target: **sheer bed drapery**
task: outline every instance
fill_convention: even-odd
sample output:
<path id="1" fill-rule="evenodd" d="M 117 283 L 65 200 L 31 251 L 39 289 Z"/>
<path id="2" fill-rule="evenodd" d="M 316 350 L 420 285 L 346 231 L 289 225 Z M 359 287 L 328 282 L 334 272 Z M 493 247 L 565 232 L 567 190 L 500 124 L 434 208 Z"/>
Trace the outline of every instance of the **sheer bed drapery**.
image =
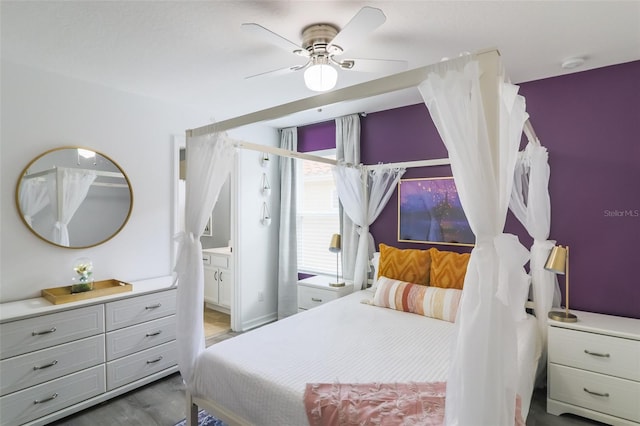
<path id="1" fill-rule="evenodd" d="M 369 232 L 369 227 L 377 218 L 393 193 L 400 179 L 404 173 L 405 169 L 392 167 L 369 170 L 364 166 L 353 166 L 340 162 L 334 169 L 334 178 L 339 198 L 346 213 L 357 228 L 357 247 L 354 265 L 354 291 L 365 287 L 367 279 L 367 266 L 374 249 L 373 237 Z M 363 183 L 366 182 L 366 191 Z"/>
<path id="2" fill-rule="evenodd" d="M 176 237 L 179 243 L 178 260 L 175 269 L 178 278 L 176 319 L 179 369 L 188 388 L 193 385 L 192 373 L 198 357 L 205 347 L 202 307 L 204 303 L 204 274 L 202 258 L 202 246 L 200 240 L 207 220 L 216 202 L 222 187 L 233 166 L 235 150 L 233 143 L 225 133 L 216 132 L 207 135 L 187 138 L 186 147 L 186 161 L 188 165 L 186 175 L 185 230 Z"/>
<path id="3" fill-rule="evenodd" d="M 56 173 L 48 175 L 48 191 L 49 197 L 56 220 L 52 232 L 52 237 L 53 241 L 62 246 L 69 246 L 70 242 L 69 237 L 68 225 L 76 212 L 86 197 L 91 186 L 97 176 L 96 171 L 71 169 L 65 168 L 63 169 L 58 169 Z"/>
<path id="4" fill-rule="evenodd" d="M 548 186 L 550 171 L 548 163 L 548 153 L 545 147 L 530 142 L 519 155 L 514 174 L 514 184 L 509 206 L 516 217 L 524 226 L 529 234 L 534 240 L 531 248 L 530 271 L 532 283 L 532 294 L 542 349 L 542 353 L 538 373 L 539 377 L 544 371 L 546 364 L 547 314 L 553 306 L 559 306 L 560 292 L 555 273 L 545 270 L 544 266 L 551 249 L 555 246 L 555 241 L 549 239 L 551 210 Z"/>
<path id="5" fill-rule="evenodd" d="M 32 225 L 33 217 L 51 202 L 50 201 L 48 191 L 47 182 L 45 178 L 34 178 L 23 180 L 20 186 L 19 199 L 20 207 L 24 213 L 25 222 L 30 226 Z"/>
<path id="6" fill-rule="evenodd" d="M 476 245 L 472 251 L 464 284 L 464 293 L 458 313 L 447 384 L 446 421 L 447 425 L 469 425 L 480 424 L 503 425 L 512 424 L 515 415 L 516 375 L 516 321 L 524 315 L 528 278 L 523 267 L 528 258 L 528 251 L 520 244 L 515 236 L 503 233 L 516 158 L 525 117 L 524 98 L 514 95 L 514 87 L 502 81 L 498 81 L 499 129 L 490 136 L 480 85 L 480 69 L 478 61 L 469 56 L 439 64 L 419 88 L 440 135 L 448 151 L 454 178 L 463 207 L 476 238 Z"/>

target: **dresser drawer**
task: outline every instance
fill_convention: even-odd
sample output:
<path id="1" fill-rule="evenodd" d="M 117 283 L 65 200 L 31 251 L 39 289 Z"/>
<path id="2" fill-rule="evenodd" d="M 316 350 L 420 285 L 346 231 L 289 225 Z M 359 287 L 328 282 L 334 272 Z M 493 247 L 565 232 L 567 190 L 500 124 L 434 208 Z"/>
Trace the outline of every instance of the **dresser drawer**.
<path id="1" fill-rule="evenodd" d="M 304 309 L 310 309 L 338 298 L 338 294 L 336 292 L 315 288 L 304 286 L 298 286 L 298 307 Z"/>
<path id="2" fill-rule="evenodd" d="M 549 398 L 559 401 L 633 421 L 640 422 L 640 383 L 564 366 L 549 363 Z"/>
<path id="3" fill-rule="evenodd" d="M 578 368 L 623 378 L 640 381 L 640 341 L 621 338 L 567 329 L 559 327 L 549 327 L 549 345 L 548 352 L 549 362 Z"/>
<path id="4" fill-rule="evenodd" d="M 147 322 L 107 333 L 106 338 L 106 356 L 108 362 L 118 358 L 176 339 L 175 314 L 160 319 Z"/>
<path id="5" fill-rule="evenodd" d="M 8 358 L 79 339 L 103 333 L 105 329 L 103 304 L 45 315 L 38 317 L 0 324 L 0 334 L 2 338 L 2 345 L 0 345 L 0 359 Z"/>
<path id="6" fill-rule="evenodd" d="M 105 392 L 105 373 L 104 364 L 85 370 L 20 391 L 0 397 L 0 425 L 5 426 L 15 426 L 38 418 L 93 397 Z"/>
<path id="7" fill-rule="evenodd" d="M 107 363 L 107 390 L 110 391 L 119 387 L 176 365 L 177 363 L 177 346 L 175 341 L 173 341 Z"/>
<path id="8" fill-rule="evenodd" d="M 18 356 L 0 361 L 0 394 L 3 395 L 35 385 L 103 363 L 105 359 L 105 341 L 103 335 L 99 335 L 23 355 Z"/>
<path id="9" fill-rule="evenodd" d="M 106 330 L 110 331 L 137 324 L 147 321 L 175 314 L 176 304 L 176 289 L 173 290 L 160 292 L 108 303 L 106 305 Z"/>

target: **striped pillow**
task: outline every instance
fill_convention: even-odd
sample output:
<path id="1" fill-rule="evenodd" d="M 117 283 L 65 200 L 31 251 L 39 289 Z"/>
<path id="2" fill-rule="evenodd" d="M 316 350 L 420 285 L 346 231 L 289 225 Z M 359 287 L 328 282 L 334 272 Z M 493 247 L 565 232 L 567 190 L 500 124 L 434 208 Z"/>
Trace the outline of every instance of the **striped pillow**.
<path id="1" fill-rule="evenodd" d="M 462 292 L 462 290 L 433 287 L 425 286 L 391 279 L 383 276 L 379 278 L 373 302 L 374 305 L 417 314 L 451 322 L 455 322 L 456 315 Z"/>

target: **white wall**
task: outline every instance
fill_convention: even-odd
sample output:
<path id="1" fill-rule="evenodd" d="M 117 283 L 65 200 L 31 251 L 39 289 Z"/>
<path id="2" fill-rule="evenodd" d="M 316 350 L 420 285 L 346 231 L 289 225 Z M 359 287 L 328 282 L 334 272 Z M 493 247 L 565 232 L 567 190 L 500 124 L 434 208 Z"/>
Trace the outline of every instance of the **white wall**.
<path id="1" fill-rule="evenodd" d="M 0 229 L 0 302 L 40 296 L 40 289 L 70 284 L 72 261 L 79 257 L 90 257 L 94 263 L 94 277 L 99 280 L 112 278 L 128 281 L 164 276 L 171 273 L 171 213 L 172 135 L 183 134 L 185 129 L 208 124 L 208 114 L 189 110 L 158 101 L 3 61 L 1 70 Z M 127 174 L 133 187 L 133 210 L 129 221 L 119 235 L 101 246 L 82 250 L 66 249 L 47 244 L 32 234 L 20 220 L 15 204 L 15 188 L 20 172 L 36 156 L 49 149 L 69 145 L 82 145 L 105 154 L 118 163 Z"/>
<path id="2" fill-rule="evenodd" d="M 277 159 L 273 158 L 267 168 L 260 167 L 260 152 L 238 149 L 235 179 L 232 189 L 237 195 L 234 218 L 237 238 L 234 243 L 235 277 L 240 293 L 235 295 L 235 310 L 240 320 L 234 329 L 246 330 L 277 319 L 277 280 L 279 205 L 279 191 L 280 183 Z M 279 144 L 278 130 L 266 126 L 252 125 L 230 131 L 229 135 L 234 138 L 260 144 L 275 146 Z M 260 222 L 263 200 L 268 202 L 272 220 L 270 226 L 265 226 Z M 270 195 L 264 196 L 260 190 L 263 175 L 266 171 L 272 189 Z"/>

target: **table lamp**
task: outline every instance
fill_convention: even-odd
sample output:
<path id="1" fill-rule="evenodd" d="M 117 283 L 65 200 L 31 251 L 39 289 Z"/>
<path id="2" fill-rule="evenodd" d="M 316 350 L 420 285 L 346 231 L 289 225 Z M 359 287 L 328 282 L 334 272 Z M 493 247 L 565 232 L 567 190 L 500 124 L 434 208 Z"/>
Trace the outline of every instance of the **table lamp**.
<path id="1" fill-rule="evenodd" d="M 336 254 L 336 282 L 328 284 L 333 287 L 341 287 L 345 286 L 345 282 L 340 282 L 338 273 L 339 271 L 338 264 L 339 266 L 339 254 L 341 250 L 341 234 L 333 234 L 330 242 L 329 251 Z"/>
<path id="2" fill-rule="evenodd" d="M 562 322 L 577 322 L 577 316 L 569 312 L 569 246 L 563 247 L 559 245 L 552 248 L 546 263 L 544 269 L 558 274 L 565 275 L 565 311 L 550 311 L 547 316 L 551 319 Z"/>

